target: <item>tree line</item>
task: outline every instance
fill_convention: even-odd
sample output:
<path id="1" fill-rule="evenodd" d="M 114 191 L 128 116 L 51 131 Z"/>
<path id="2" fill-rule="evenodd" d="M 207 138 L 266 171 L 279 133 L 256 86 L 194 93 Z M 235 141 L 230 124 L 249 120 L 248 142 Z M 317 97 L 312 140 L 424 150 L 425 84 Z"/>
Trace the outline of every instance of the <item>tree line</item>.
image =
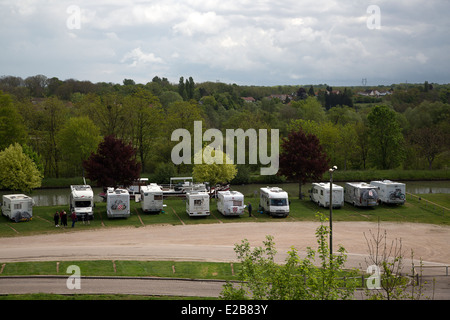
<path id="1" fill-rule="evenodd" d="M 281 140 L 294 130 L 301 130 L 317 137 L 331 165 L 336 165 L 341 169 L 422 169 L 445 168 L 449 161 L 450 111 L 450 85 L 428 84 L 396 84 L 388 87 L 392 94 L 385 97 L 362 101 L 358 93 L 362 88 L 332 88 L 327 85 L 285 86 L 246 86 L 216 82 L 195 83 L 193 78 L 180 77 L 179 83 L 170 83 L 167 79 L 156 76 L 146 84 L 138 84 L 131 79 L 124 79 L 122 84 L 59 79 L 38 75 L 24 79 L 12 76 L 0 77 L 0 152 L 15 143 L 25 146 L 45 177 L 66 177 L 83 175 L 83 163 L 106 136 L 114 136 L 132 145 L 136 150 L 136 156 L 141 165 L 143 174 L 157 174 L 164 171 L 166 175 L 192 172 L 192 165 L 174 166 L 171 162 L 171 151 L 176 142 L 171 141 L 171 134 L 175 129 L 184 128 L 192 132 L 194 120 L 203 121 L 203 131 L 209 128 L 224 129 L 279 129 Z M 245 183 L 250 173 L 258 171 L 258 165 L 238 165 L 237 179 Z M 252 96 L 255 102 L 246 102 L 242 98 Z"/>

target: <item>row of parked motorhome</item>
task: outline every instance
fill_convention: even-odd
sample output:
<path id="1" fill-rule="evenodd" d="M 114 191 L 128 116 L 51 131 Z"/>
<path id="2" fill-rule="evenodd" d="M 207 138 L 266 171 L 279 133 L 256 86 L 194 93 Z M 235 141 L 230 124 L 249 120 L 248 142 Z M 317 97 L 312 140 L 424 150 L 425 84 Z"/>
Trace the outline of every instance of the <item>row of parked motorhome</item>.
<path id="1" fill-rule="evenodd" d="M 388 180 L 381 181 L 371 181 L 370 183 L 360 182 L 347 182 L 344 187 L 334 184 L 332 186 L 332 207 L 341 207 L 344 205 L 344 201 L 355 206 L 363 206 L 365 207 L 376 206 L 380 203 L 393 204 L 404 204 L 405 200 L 405 184 Z M 330 183 L 325 183 L 313 183 L 310 191 L 309 192 L 311 201 L 316 202 L 319 206 L 330 207 Z"/>
<path id="2" fill-rule="evenodd" d="M 358 206 L 375 206 L 380 203 L 393 204 L 405 204 L 405 184 L 388 180 L 373 181 L 369 183 L 359 182 L 347 182 L 344 187 L 333 184 L 332 189 L 332 207 L 342 207 L 345 202 Z M 271 216 L 284 217 L 288 216 L 290 210 L 288 193 L 279 187 L 260 187 L 258 212 L 266 213 Z M 15 194 L 13 195 L 3 195 L 1 206 L 2 214 L 17 222 L 31 220 L 33 202 L 32 198 L 23 194 Z M 70 211 L 76 213 L 78 217 L 84 220 L 93 218 L 94 210 L 94 193 L 90 185 L 72 185 L 70 196 Z M 123 188 L 108 188 L 104 195 L 107 205 L 107 218 L 127 218 L 130 214 L 130 191 Z M 162 186 L 153 183 L 139 187 L 139 193 L 134 194 L 140 203 L 143 212 L 161 212 L 165 206 L 163 199 L 165 195 Z M 246 207 L 243 194 L 237 191 L 217 191 L 217 209 L 223 216 L 238 216 L 243 214 Z M 210 194 L 198 186 L 185 193 L 186 209 L 187 214 L 192 217 L 210 216 Z M 330 203 L 330 183 L 313 183 L 309 192 L 311 200 L 320 206 L 329 207 Z"/>

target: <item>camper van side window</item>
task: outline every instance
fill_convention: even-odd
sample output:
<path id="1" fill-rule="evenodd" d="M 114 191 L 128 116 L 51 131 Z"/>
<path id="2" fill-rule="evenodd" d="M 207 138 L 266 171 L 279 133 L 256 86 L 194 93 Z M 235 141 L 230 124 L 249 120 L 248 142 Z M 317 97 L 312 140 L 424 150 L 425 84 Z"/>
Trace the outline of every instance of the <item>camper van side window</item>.
<path id="1" fill-rule="evenodd" d="M 322 197 L 323 195 L 323 190 L 320 190 L 320 193 Z"/>
<path id="2" fill-rule="evenodd" d="M 163 199 L 162 195 L 154 195 L 154 200 L 163 200 Z"/>

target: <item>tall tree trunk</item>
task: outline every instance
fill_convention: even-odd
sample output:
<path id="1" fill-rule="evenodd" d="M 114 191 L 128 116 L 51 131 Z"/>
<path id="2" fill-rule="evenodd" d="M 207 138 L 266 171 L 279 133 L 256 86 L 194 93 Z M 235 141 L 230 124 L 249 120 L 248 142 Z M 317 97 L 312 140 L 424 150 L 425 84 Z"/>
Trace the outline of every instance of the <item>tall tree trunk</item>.
<path id="1" fill-rule="evenodd" d="M 299 182 L 299 199 L 302 200 L 303 198 L 301 190 L 302 186 L 302 182 L 300 180 Z"/>

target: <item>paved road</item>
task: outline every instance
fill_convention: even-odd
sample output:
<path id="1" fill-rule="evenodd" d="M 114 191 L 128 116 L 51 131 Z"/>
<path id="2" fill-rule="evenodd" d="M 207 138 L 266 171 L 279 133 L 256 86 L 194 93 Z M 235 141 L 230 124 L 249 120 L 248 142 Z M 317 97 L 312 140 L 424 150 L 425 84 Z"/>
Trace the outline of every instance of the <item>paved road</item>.
<path id="1" fill-rule="evenodd" d="M 21 278 L 6 278 L 0 277 L 0 294 L 50 293 L 57 294 L 114 294 L 118 293 L 122 294 L 151 295 L 184 296 L 188 297 L 193 296 L 218 297 L 225 282 L 221 281 L 179 280 L 154 279 L 148 278 L 116 279 L 104 278 L 88 278 L 82 277 L 80 280 L 80 288 L 69 289 L 66 281 L 70 281 L 69 286 L 73 284 L 72 280 L 67 277 L 43 277 Z"/>
<path id="2" fill-rule="evenodd" d="M 68 277 L 56 277 L 38 276 L 27 278 L 10 278 L 0 277 L 0 294 L 25 294 L 42 293 L 65 294 L 124 294 L 156 296 L 160 295 L 169 296 L 177 296 L 194 297 L 198 296 L 209 297 L 219 297 L 225 281 L 168 279 L 136 278 L 123 278 L 119 279 L 101 278 L 82 277 L 79 283 L 81 287 L 69 289 L 67 283 Z M 450 276 L 424 276 L 422 280 L 427 282 L 424 287 L 422 300 L 426 299 L 445 300 L 450 300 Z M 365 299 L 363 291 L 358 290 L 355 295 L 355 300 Z M 69 286 L 74 284 L 71 280 Z"/>
<path id="3" fill-rule="evenodd" d="M 100 259 L 119 260 L 143 260 L 236 261 L 236 256 L 233 249 L 235 244 L 246 238 L 253 245 L 261 246 L 266 235 L 272 235 L 279 253 L 277 256 L 280 263 L 285 259 L 287 251 L 293 246 L 299 250 L 300 256 L 304 255 L 307 247 L 316 248 L 315 231 L 319 223 L 311 222 L 289 222 L 248 223 L 231 223 L 200 225 L 166 226 L 151 226 L 136 228 L 102 229 L 78 232 L 66 230 L 58 234 L 8 238 L 2 238 L 0 245 L 0 264 L 12 261 L 51 261 Z M 450 228 L 432 225 L 403 223 L 382 223 L 381 228 L 387 232 L 389 241 L 400 237 L 407 257 L 412 248 L 416 259 L 422 258 L 425 265 L 435 266 L 450 263 Z M 135 290 L 152 294 L 198 295 L 215 296 L 220 292 L 222 284 L 209 282 L 199 283 L 184 281 L 180 283 L 143 280 L 142 284 L 135 279 L 128 284 L 120 279 L 120 286 L 110 280 L 93 280 L 83 279 L 82 290 L 109 290 L 126 293 Z M 376 230 L 377 224 L 367 222 L 334 222 L 333 227 L 333 241 L 335 245 L 342 244 L 348 252 L 347 267 L 363 268 L 367 265 L 365 261 L 367 257 L 367 245 L 364 234 Z M 0 293 L 8 292 L 7 283 L 12 283 L 14 288 L 50 290 L 67 290 L 64 279 L 28 279 L 28 281 L 2 279 L 0 283 Z M 443 297 L 449 299 L 449 277 L 444 277 L 441 285 Z M 433 268 L 429 272 L 442 275 L 446 270 Z M 191 291 L 194 284 L 197 289 L 206 291 Z M 405 267 L 410 262 L 405 258 Z"/>

